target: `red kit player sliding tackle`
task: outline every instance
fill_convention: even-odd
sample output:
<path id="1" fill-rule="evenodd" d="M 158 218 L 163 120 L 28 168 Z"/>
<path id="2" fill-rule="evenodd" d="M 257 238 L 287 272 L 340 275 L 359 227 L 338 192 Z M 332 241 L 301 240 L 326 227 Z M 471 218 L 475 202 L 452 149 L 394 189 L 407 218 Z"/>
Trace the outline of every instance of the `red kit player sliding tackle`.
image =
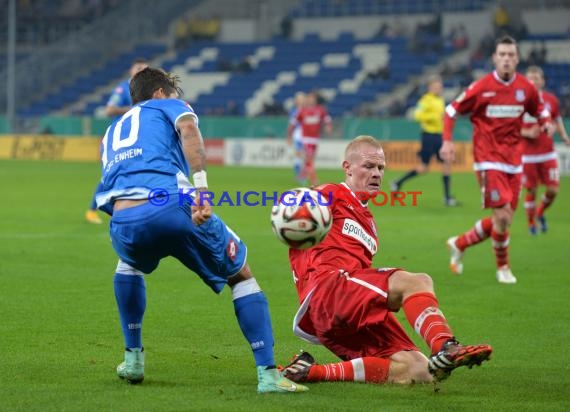
<path id="1" fill-rule="evenodd" d="M 315 189 L 328 198 L 333 217 L 333 226 L 325 239 L 317 245 L 305 250 L 289 249 L 289 257 L 300 305 L 294 321 L 294 330 L 297 335 L 310 342 L 323 345 L 341 359 L 340 363 L 318 364 L 308 352 L 301 352 L 283 371 L 284 375 L 295 382 L 349 381 L 408 384 L 415 382 L 428 382 L 443 380 L 455 369 L 462 366 L 470 367 L 489 359 L 493 349 L 488 345 L 462 345 L 456 339 L 438 304 L 431 277 L 424 273 L 412 273 L 396 268 L 372 268 L 372 260 L 379 247 L 376 225 L 364 194 L 372 196 L 380 190 L 384 175 L 385 157 L 380 143 L 371 136 L 359 136 L 349 143 L 346 149 L 343 164 L 345 179 L 343 183 L 322 185 Z M 401 308 L 404 312 L 410 324 L 430 348 L 430 356 L 426 357 L 412 342 L 393 314 Z"/>

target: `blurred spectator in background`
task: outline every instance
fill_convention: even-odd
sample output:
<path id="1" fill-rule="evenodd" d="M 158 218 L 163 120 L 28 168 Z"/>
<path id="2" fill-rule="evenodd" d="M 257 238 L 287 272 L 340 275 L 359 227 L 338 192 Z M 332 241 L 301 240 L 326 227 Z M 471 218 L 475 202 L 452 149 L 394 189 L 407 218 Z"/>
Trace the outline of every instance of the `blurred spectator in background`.
<path id="1" fill-rule="evenodd" d="M 182 16 L 176 21 L 174 29 L 174 40 L 173 45 L 176 50 L 180 50 L 184 48 L 188 45 L 190 34 L 190 22 L 186 16 Z"/>
<path id="2" fill-rule="evenodd" d="M 541 66 L 547 63 L 547 51 L 546 46 L 544 40 L 539 47 L 536 43 L 529 52 L 526 62 L 527 66 Z"/>
<path id="3" fill-rule="evenodd" d="M 219 17 L 215 16 L 207 19 L 203 19 L 196 17 L 192 17 L 190 20 L 189 27 L 190 35 L 193 40 L 213 40 L 217 38 L 219 34 L 221 26 L 221 21 Z"/>
<path id="4" fill-rule="evenodd" d="M 495 38 L 505 34 L 511 34 L 512 30 L 511 25 L 511 19 L 509 13 L 503 3 L 499 2 L 496 7 L 493 16 L 493 24 L 495 32 Z"/>
<path id="5" fill-rule="evenodd" d="M 285 39 L 289 39 L 291 36 L 293 29 L 293 21 L 290 15 L 286 14 L 288 15 L 284 16 L 280 23 L 281 35 L 281 37 Z"/>
<path id="6" fill-rule="evenodd" d="M 452 27 L 445 40 L 446 48 L 450 48 L 454 50 L 461 50 L 467 48 L 469 43 L 467 32 L 464 25 L 460 23 L 460 25 Z"/>

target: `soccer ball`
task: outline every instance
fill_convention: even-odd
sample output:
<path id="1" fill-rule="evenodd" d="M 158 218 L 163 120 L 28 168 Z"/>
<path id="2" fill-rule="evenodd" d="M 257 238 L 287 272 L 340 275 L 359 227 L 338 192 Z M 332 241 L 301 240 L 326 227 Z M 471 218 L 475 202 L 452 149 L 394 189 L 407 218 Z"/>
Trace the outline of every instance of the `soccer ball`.
<path id="1" fill-rule="evenodd" d="M 273 206 L 271 213 L 271 222 L 273 230 L 278 239 L 291 248 L 298 249 L 306 249 L 316 245 L 322 241 L 328 233 L 332 225 L 332 216 L 331 211 L 328 205 L 328 199 L 318 192 L 307 188 L 295 188 L 283 193 L 279 200 L 279 203 Z"/>

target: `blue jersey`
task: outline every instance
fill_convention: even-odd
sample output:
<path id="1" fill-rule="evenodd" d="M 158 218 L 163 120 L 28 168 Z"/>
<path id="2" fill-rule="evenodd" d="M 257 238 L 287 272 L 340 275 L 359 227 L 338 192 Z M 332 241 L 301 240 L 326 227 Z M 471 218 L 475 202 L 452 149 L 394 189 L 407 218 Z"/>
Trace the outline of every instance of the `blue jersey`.
<path id="1" fill-rule="evenodd" d="M 191 115 L 197 117 L 190 105 L 179 99 L 152 99 L 136 105 L 109 126 L 101 143 L 102 161 L 102 183 L 100 191 L 96 194 L 97 206 L 108 213 L 112 212 L 113 202 L 118 199 L 147 199 L 153 190 L 160 189 L 163 193 L 178 194 L 180 189 L 189 190 L 192 186 L 188 179 L 189 167 L 183 153 L 181 142 L 175 125 L 180 116 Z"/>
<path id="2" fill-rule="evenodd" d="M 126 107 L 132 106 L 132 101 L 129 88 L 130 82 L 129 78 L 118 84 L 116 88 L 113 91 L 107 103 L 107 106 Z"/>

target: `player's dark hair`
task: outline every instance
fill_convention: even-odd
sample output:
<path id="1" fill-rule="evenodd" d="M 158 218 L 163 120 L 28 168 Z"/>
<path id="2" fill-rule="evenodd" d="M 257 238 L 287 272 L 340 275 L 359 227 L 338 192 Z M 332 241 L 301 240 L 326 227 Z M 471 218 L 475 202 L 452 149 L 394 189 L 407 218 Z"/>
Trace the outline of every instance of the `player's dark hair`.
<path id="1" fill-rule="evenodd" d="M 517 49 L 517 54 L 518 52 L 518 45 L 516 40 L 511 36 L 507 35 L 504 35 L 496 39 L 495 44 L 495 52 L 499 44 L 515 45 Z"/>
<path id="2" fill-rule="evenodd" d="M 179 79 L 175 76 L 166 72 L 162 69 L 147 67 L 138 73 L 131 79 L 129 88 L 131 97 L 133 104 L 150 99 L 153 97 L 154 92 L 162 88 L 165 94 L 169 95 L 175 92 L 180 96 L 182 95 L 182 91 L 179 85 Z"/>

